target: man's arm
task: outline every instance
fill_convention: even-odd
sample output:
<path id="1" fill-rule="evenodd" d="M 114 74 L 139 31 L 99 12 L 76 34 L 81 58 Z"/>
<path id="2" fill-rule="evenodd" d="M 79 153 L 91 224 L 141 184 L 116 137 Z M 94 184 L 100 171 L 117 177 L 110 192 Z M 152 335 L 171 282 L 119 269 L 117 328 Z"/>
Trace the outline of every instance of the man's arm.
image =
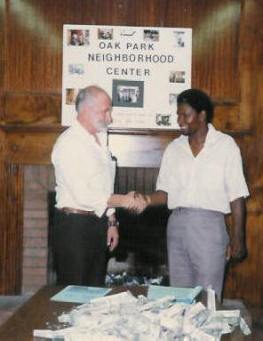
<path id="1" fill-rule="evenodd" d="M 233 227 L 233 231 L 231 234 L 230 249 L 231 247 L 231 257 L 237 260 L 242 260 L 246 255 L 246 248 L 245 233 L 246 211 L 246 207 L 245 200 L 243 197 L 235 200 L 230 203 L 231 209 Z"/>
<path id="2" fill-rule="evenodd" d="M 118 226 L 119 224 L 114 213 L 108 218 L 108 222 L 107 239 L 107 246 L 108 246 L 110 251 L 113 251 L 118 245 L 119 239 Z"/>
<path id="3" fill-rule="evenodd" d="M 158 190 L 148 195 L 145 196 L 148 197 L 148 206 L 152 206 L 163 205 L 167 204 L 167 200 L 168 196 L 167 197 L 167 192 L 165 192 L 161 190 Z"/>
<path id="4" fill-rule="evenodd" d="M 167 193 L 163 191 L 159 190 L 147 195 L 146 195 L 136 192 L 130 192 L 125 195 L 117 194 L 113 194 L 108 200 L 108 207 L 123 207 L 130 210 L 140 213 L 141 212 L 149 206 L 153 206 L 162 205 L 167 203 Z"/>
<path id="5" fill-rule="evenodd" d="M 159 190 L 148 195 L 144 195 L 140 193 L 135 192 L 134 197 L 134 201 L 133 206 L 132 208 L 135 212 L 140 213 L 145 210 L 148 206 L 155 206 L 167 204 L 167 193 L 163 191 Z"/>

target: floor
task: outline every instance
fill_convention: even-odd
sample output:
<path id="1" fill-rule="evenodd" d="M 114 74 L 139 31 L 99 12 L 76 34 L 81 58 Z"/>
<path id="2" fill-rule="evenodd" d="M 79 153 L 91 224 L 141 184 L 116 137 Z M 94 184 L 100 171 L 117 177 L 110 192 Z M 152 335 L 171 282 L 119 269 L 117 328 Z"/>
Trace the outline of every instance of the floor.
<path id="1" fill-rule="evenodd" d="M 21 296 L 1 296 L 0 294 L 0 325 L 2 325 L 17 309 L 31 297 L 30 293 L 26 295 Z"/>

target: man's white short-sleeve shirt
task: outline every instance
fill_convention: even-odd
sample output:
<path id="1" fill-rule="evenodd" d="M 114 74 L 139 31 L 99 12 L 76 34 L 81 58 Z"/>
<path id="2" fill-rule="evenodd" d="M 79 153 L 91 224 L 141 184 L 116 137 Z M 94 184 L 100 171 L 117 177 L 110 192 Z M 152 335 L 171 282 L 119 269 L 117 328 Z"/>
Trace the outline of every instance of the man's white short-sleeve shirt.
<path id="1" fill-rule="evenodd" d="M 54 146 L 52 153 L 52 162 L 55 168 L 56 186 L 56 208 L 69 207 L 89 211 L 94 211 L 100 218 L 107 209 L 107 201 L 114 190 L 115 169 L 116 165 L 112 159 L 108 148 L 105 141 L 101 141 L 101 147 L 95 140 L 94 136 L 90 134 L 82 127 L 80 123 L 76 120 L 70 128 L 60 135 Z M 110 215 L 114 210 L 107 210 L 107 215 Z"/>
<path id="2" fill-rule="evenodd" d="M 166 149 L 163 156 L 157 182 L 156 189 L 164 191 L 168 193 L 168 206 L 171 210 L 177 207 L 188 207 L 208 209 L 228 213 L 230 212 L 230 203 L 236 199 L 242 197 L 247 197 L 249 194 L 246 182 L 244 177 L 240 150 L 232 137 L 215 129 L 212 124 L 208 124 L 209 128 L 204 147 L 196 157 L 193 156 L 188 140 L 188 137 L 183 135 L 171 142 Z"/>

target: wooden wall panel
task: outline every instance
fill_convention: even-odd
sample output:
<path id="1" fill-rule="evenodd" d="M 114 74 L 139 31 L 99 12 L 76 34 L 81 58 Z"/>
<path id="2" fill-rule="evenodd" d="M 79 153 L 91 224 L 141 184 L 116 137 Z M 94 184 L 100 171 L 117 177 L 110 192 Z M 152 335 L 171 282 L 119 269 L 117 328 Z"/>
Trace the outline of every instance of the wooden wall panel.
<path id="1" fill-rule="evenodd" d="M 3 10 L 5 6 L 4 0 L 0 0 L 0 36 L 1 46 L 2 46 L 0 50 L 0 121 L 1 119 L 1 115 L 3 111 L 4 107 L 4 101 L 3 103 L 4 95 L 4 78 L 5 62 L 5 58 L 4 53 L 5 51 L 3 47 L 5 44 L 5 19 L 4 10 Z"/>
<path id="2" fill-rule="evenodd" d="M 6 55 L 6 91 L 27 91 L 56 92 L 61 93 L 62 47 L 63 24 L 94 24 L 94 15 L 98 5 L 96 1 L 54 0 L 28 0 L 26 1 L 19 0 L 15 1 L 6 1 L 6 14 L 8 17 L 6 28 L 6 43 L 5 47 Z"/>
<path id="3" fill-rule="evenodd" d="M 13 292 L 15 294 L 19 294 L 21 289 L 22 279 L 22 269 L 23 229 L 23 215 L 20 213 L 23 212 L 23 197 L 24 189 L 23 185 L 24 181 L 23 172 L 23 167 L 20 165 L 6 164 L 7 181 L 6 204 L 6 223 L 8 227 L 8 233 L 5 234 L 4 258 L 9 264 L 3 268 L 3 277 L 4 281 L 1 284 L 3 293 Z M 10 250 L 12 250 L 12 254 L 10 254 Z"/>
<path id="4" fill-rule="evenodd" d="M 184 1 L 163 1 L 153 0 L 141 1 L 121 0 L 112 2 L 111 0 L 83 1 L 42 0 L 36 1 L 30 0 L 24 1 L 9 2 L 6 13 L 8 20 L 6 26 L 6 42 L 5 47 L 6 61 L 5 88 L 7 92 L 39 92 L 61 94 L 62 44 L 62 28 L 64 23 L 96 24 L 135 25 L 193 27 L 193 86 L 202 88 L 220 101 L 234 102 L 238 106 L 239 100 L 238 65 L 237 61 L 238 51 L 238 35 L 241 1 L 202 1 L 198 2 L 190 0 Z M 35 116 L 39 117 L 38 106 L 33 106 L 31 111 Z M 248 129 L 247 121 L 243 119 L 240 129 Z M 9 107 L 5 107 L 5 117 L 9 122 Z M 58 111 L 52 122 L 57 119 Z"/>
<path id="5" fill-rule="evenodd" d="M 25 132 L 12 132 L 8 133 L 8 140 L 6 146 L 6 152 L 8 156 L 8 162 L 11 164 L 19 164 L 23 165 L 30 164 L 51 164 L 51 154 L 52 148 L 58 135 L 58 130 L 55 130 L 52 134 L 52 132 L 47 133 L 42 131 Z"/>
<path id="6" fill-rule="evenodd" d="M 178 27 L 192 27 L 193 31 L 193 53 L 192 76 L 192 85 L 205 90 L 215 98 L 239 101 L 239 85 L 237 76 L 238 70 L 238 65 L 237 61 L 238 51 L 238 33 L 241 5 L 241 1 L 208 1 L 204 0 L 198 1 L 172 1 L 168 1 L 165 22 L 165 26 Z"/>
<path id="7" fill-rule="evenodd" d="M 255 118 L 255 103 L 259 100 L 261 101 L 260 91 L 262 87 L 260 80 L 262 69 L 262 22 L 263 18 L 262 10 L 263 6 L 261 0 L 253 0 L 251 1 L 244 1 L 242 11 L 243 14 L 240 23 L 240 30 L 239 37 L 240 45 L 239 58 L 238 62 L 240 71 L 238 75 L 240 84 L 240 110 L 242 114 L 240 117 L 241 125 L 246 124 L 254 128 L 260 126 Z"/>
<path id="8" fill-rule="evenodd" d="M 236 76 L 238 73 L 238 51 L 239 45 L 238 36 L 238 32 L 240 16 L 240 1 L 222 1 L 214 3 L 209 2 L 210 6 L 207 6 L 207 2 L 203 1 L 204 8 L 196 3 L 196 11 L 201 14 L 197 17 L 198 23 L 195 22 L 196 29 L 194 37 L 193 52 L 193 84 L 206 90 L 215 97 L 226 100 L 232 100 L 239 101 L 239 82 Z"/>
<path id="9" fill-rule="evenodd" d="M 60 124 L 61 110 L 61 96 L 53 93 L 48 93 L 43 96 L 43 93 L 24 93 L 18 92 L 14 93 L 6 92 L 4 100 L 5 107 L 5 111 L 3 117 L 5 124 L 45 125 Z"/>
<path id="10" fill-rule="evenodd" d="M 1 218 L 1 235 L 0 239 L 1 245 L 0 260 L 1 264 L 0 269 L 0 290 L 2 294 L 9 294 L 7 293 L 19 294 L 21 289 L 22 275 L 22 253 L 23 231 L 23 210 L 23 167 L 20 165 L 13 165 L 6 163 L 2 163 L 1 166 Z"/>
<path id="11" fill-rule="evenodd" d="M 263 178 L 262 174 L 263 160 L 260 151 L 263 146 L 263 114 L 262 101 L 263 85 L 262 54 L 263 48 L 262 37 L 263 7 L 260 0 L 199 0 L 115 0 L 37 0 L 0 0 L 0 39 L 2 46 L 0 54 L 0 183 L 2 190 L 0 194 L 0 214 L 3 231 L 0 236 L 0 293 L 14 292 L 18 290 L 20 279 L 12 271 L 19 268 L 19 249 L 21 213 L 18 208 L 21 207 L 22 173 L 21 164 L 46 164 L 50 162 L 50 152 L 55 139 L 62 130 L 59 126 L 61 105 L 62 35 L 63 24 L 135 25 L 142 26 L 193 27 L 193 47 L 192 84 L 207 91 L 216 102 L 215 126 L 231 133 L 236 139 L 241 148 L 248 178 L 251 196 L 248 202 L 248 242 L 249 256 L 242 264 L 229 268 L 229 274 L 226 285 L 226 296 L 231 297 L 244 297 L 248 302 L 259 303 L 263 297 L 263 280 L 257 271 L 263 266 L 262 236 Z M 134 131 L 110 130 L 109 142 L 113 152 L 119 159 L 119 183 L 119 190 L 136 188 L 149 193 L 154 187 L 162 152 L 167 143 L 176 136 L 176 132 Z M 15 243 L 18 245 L 17 252 L 13 252 Z M 12 175 L 11 169 L 16 170 L 16 175 Z M 12 212 L 12 201 L 15 208 Z"/>

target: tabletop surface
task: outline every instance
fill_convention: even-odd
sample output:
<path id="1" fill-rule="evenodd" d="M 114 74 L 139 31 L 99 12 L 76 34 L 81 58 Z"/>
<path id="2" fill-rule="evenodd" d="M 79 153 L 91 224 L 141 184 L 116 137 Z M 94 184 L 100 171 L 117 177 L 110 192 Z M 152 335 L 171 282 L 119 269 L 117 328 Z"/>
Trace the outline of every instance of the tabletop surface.
<path id="1" fill-rule="evenodd" d="M 69 311 L 78 304 L 51 301 L 50 298 L 62 289 L 63 287 L 46 286 L 41 289 L 34 295 L 21 307 L 15 312 L 13 316 L 0 327 L 0 341 L 33 341 L 33 329 L 49 329 L 59 325 L 57 318 L 61 313 Z M 238 328 L 233 333 L 223 337 L 222 340 L 245 341 L 258 340 L 252 336 L 254 335 L 245 337 L 241 333 Z M 146 294 L 147 287 L 135 287 L 129 288 L 135 295 L 142 294 Z M 116 287 L 118 288 L 113 288 L 110 294 L 119 293 L 128 289 L 124 287 Z"/>

